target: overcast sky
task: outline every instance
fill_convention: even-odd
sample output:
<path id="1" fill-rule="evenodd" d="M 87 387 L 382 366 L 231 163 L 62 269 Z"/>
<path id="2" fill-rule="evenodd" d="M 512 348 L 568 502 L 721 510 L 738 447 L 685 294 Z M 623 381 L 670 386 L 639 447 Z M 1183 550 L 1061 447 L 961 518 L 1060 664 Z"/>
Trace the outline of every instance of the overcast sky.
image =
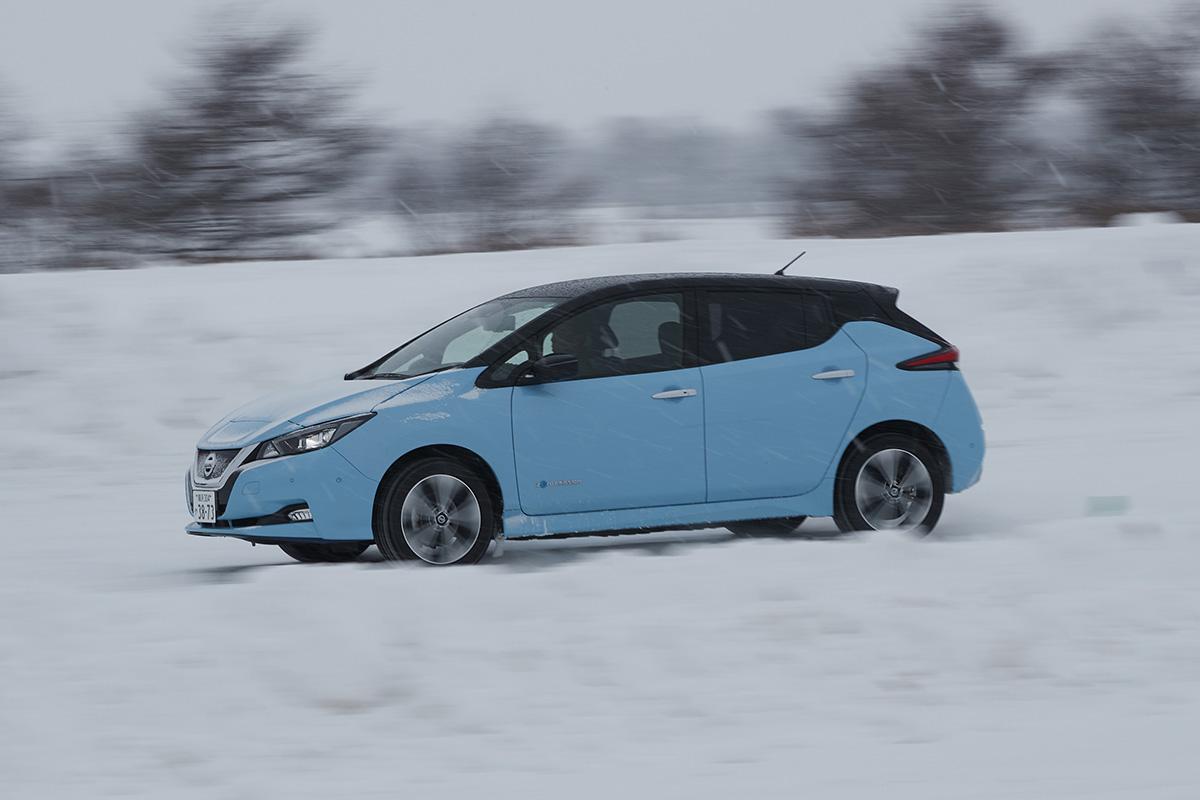
<path id="1" fill-rule="evenodd" d="M 617 115 L 692 116 L 727 125 L 749 125 L 762 110 L 824 98 L 849 69 L 882 58 L 906 41 L 917 22 L 950 6 L 937 0 L 478 0 L 267 0 L 271 12 L 313 21 L 321 39 L 318 63 L 350 72 L 362 80 L 364 105 L 393 121 L 447 121 L 508 107 L 577 127 Z M 151 99 L 178 64 L 178 54 L 206 8 L 226 5 L 202 0 L 0 0 L 0 85 L 8 86 L 26 115 L 61 139 L 85 138 Z M 1159 13 L 1175 3 L 1169 0 L 998 0 L 993 3 L 1039 47 L 1066 41 L 1111 15 Z"/>

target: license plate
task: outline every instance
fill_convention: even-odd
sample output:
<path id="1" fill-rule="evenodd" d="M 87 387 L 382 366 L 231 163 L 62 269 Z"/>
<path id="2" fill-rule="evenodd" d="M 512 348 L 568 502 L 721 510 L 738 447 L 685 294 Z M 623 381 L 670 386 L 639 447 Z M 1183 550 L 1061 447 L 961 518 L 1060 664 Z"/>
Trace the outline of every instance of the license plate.
<path id="1" fill-rule="evenodd" d="M 195 520 L 200 523 L 207 523 L 211 524 L 216 522 L 217 513 L 215 491 L 209 490 L 192 490 L 192 507 Z"/>

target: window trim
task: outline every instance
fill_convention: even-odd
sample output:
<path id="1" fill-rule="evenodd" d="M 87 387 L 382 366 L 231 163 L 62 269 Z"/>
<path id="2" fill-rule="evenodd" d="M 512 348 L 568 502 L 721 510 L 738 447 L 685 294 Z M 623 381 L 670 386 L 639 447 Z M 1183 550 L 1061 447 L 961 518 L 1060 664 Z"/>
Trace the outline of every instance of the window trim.
<path id="1" fill-rule="evenodd" d="M 676 368 L 625 372 L 613 375 L 583 376 L 551 382 L 556 384 L 584 380 L 615 378 L 675 371 L 698 367 L 700 363 L 698 350 L 699 334 L 697 291 L 692 288 L 667 286 L 605 294 L 582 302 L 578 305 L 560 307 L 560 313 L 550 312 L 530 322 L 527 330 L 520 330 L 511 335 L 520 337 L 516 343 L 508 347 L 491 361 L 475 382 L 479 388 L 497 388 L 520 385 L 543 385 L 519 383 L 520 370 L 516 370 L 508 378 L 496 379 L 493 374 L 501 365 L 563 322 L 600 306 L 626 301 L 665 295 L 680 295 L 682 300 L 683 348 L 682 366 Z"/>

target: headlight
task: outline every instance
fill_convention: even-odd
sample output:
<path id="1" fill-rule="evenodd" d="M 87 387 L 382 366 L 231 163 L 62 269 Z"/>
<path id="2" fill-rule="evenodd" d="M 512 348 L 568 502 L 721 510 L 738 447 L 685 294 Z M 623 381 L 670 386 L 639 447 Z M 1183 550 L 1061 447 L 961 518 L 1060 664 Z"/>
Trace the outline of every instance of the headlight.
<path id="1" fill-rule="evenodd" d="M 335 442 L 374 416 L 374 413 L 324 423 L 299 430 L 264 442 L 255 452 L 253 460 L 268 459 L 283 456 L 304 453 L 323 448 Z"/>

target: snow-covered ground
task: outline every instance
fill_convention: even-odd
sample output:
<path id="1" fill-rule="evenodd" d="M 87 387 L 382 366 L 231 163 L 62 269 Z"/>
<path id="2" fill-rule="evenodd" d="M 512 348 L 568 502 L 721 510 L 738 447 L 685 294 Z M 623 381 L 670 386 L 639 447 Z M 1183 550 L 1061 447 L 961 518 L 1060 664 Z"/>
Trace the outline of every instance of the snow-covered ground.
<path id="1" fill-rule="evenodd" d="M 1200 765 L 1193 753 L 1200 717 L 1200 437 L 1200 226 L 865 241 L 788 241 L 736 238 L 415 259 L 260 264 L 0 276 L 0 796 L 16 798 L 638 797 L 993 798 L 1200 797 Z M 833 526 L 816 520 L 812 539 L 733 540 L 721 531 L 658 534 L 636 538 L 510 543 L 501 557 L 469 569 L 295 565 L 273 548 L 185 537 L 182 477 L 196 437 L 226 410 L 267 389 L 352 369 L 451 313 L 513 287 L 595 273 L 683 270 L 771 271 L 804 248 L 803 272 L 899 285 L 902 306 L 959 345 L 987 427 L 990 448 L 981 485 L 949 500 L 939 533 L 926 542 L 880 537 L 821 539 Z"/>

